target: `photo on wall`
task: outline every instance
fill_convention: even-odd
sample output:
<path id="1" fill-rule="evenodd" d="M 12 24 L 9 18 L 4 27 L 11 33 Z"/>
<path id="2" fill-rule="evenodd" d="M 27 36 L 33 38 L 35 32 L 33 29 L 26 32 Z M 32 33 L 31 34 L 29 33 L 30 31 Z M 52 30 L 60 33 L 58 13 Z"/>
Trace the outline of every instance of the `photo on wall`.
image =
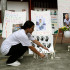
<path id="1" fill-rule="evenodd" d="M 42 30 L 46 30 L 46 25 L 45 18 L 41 16 L 41 18 L 37 16 L 36 19 L 36 30 L 38 31 Z"/>
<path id="2" fill-rule="evenodd" d="M 20 29 L 22 25 L 23 24 L 13 24 L 12 31 L 13 32 L 14 32 Z"/>
<path id="3" fill-rule="evenodd" d="M 68 26 L 70 26 L 70 13 L 63 13 L 63 25 L 67 27 Z"/>
<path id="4" fill-rule="evenodd" d="M 51 10 L 50 15 L 57 15 L 57 10 Z"/>

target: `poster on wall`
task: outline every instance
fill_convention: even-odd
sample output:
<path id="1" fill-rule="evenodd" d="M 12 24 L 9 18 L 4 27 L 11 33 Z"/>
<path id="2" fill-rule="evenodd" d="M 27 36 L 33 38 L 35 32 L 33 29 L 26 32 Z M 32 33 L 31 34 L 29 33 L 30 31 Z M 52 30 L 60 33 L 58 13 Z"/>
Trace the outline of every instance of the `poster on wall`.
<path id="1" fill-rule="evenodd" d="M 33 37 L 46 47 L 48 48 L 50 52 L 54 52 L 53 45 L 53 37 L 52 33 L 51 20 L 50 11 L 31 11 L 31 19 L 35 24 L 35 28 L 33 34 L 32 32 Z M 50 53 L 48 51 L 44 49 L 33 43 L 32 44 L 39 52 L 44 53 Z M 29 48 L 29 54 L 33 54 L 33 53 Z M 45 15 L 46 15 L 46 16 L 45 17 Z"/>
<path id="2" fill-rule="evenodd" d="M 53 43 L 53 35 L 43 35 L 45 36 L 34 35 L 33 37 L 43 45 L 49 49 L 49 52 L 48 51 L 44 49 L 32 42 L 32 46 L 36 48 L 40 53 L 51 53 L 54 52 Z M 33 54 L 33 53 L 29 48 L 29 54 Z"/>
<path id="3" fill-rule="evenodd" d="M 57 9 L 53 9 L 41 8 L 34 8 L 35 11 L 43 11 L 41 12 L 46 11 L 50 11 L 51 21 L 52 30 L 52 34 L 57 34 L 58 32 L 58 10 Z"/>
<path id="4" fill-rule="evenodd" d="M 52 34 L 56 34 L 58 29 L 58 22 L 57 17 L 59 16 L 55 15 L 51 15 L 51 19 L 52 31 L 53 31 Z"/>
<path id="5" fill-rule="evenodd" d="M 51 19 L 50 12 L 51 11 L 33 11 L 32 9 L 31 14 L 31 19 L 35 24 L 35 28 L 33 34 L 36 35 L 34 34 L 38 35 L 42 35 L 47 34 L 49 35 L 52 34 Z"/>
<path id="6" fill-rule="evenodd" d="M 54 10 L 50 10 L 51 20 L 52 30 L 52 34 L 57 34 L 58 30 L 58 10 L 56 9 L 52 9 Z"/>
<path id="7" fill-rule="evenodd" d="M 16 31 L 21 28 L 19 27 L 24 24 L 26 20 L 26 11 L 22 12 L 17 12 L 7 11 L 6 9 L 4 19 L 3 29 L 2 36 L 4 38 L 6 38 L 15 31 Z"/>

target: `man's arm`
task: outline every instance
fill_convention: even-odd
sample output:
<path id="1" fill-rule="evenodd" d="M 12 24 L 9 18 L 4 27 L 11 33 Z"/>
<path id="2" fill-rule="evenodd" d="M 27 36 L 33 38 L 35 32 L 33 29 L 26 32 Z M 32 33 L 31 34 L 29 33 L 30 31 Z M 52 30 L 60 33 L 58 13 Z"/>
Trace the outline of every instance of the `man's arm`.
<path id="1" fill-rule="evenodd" d="M 33 40 L 34 43 L 43 48 L 49 51 L 48 48 L 47 48 L 40 43 L 39 41 L 35 40 Z"/>
<path id="2" fill-rule="evenodd" d="M 35 53 L 39 55 L 39 56 L 43 58 L 44 57 L 46 56 L 44 54 L 37 51 L 35 47 L 31 46 L 28 47 Z"/>
<path id="3" fill-rule="evenodd" d="M 70 23 L 69 21 L 69 25 L 70 27 Z"/>
<path id="4" fill-rule="evenodd" d="M 66 22 L 64 22 L 64 25 L 67 26 Z"/>

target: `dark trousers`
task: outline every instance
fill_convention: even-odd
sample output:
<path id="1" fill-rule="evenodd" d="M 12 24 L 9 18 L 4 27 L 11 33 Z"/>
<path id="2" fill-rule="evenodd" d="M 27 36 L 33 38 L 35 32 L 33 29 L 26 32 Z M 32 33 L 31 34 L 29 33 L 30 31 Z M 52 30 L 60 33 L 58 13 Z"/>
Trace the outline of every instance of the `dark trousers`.
<path id="1" fill-rule="evenodd" d="M 20 58 L 28 49 L 28 47 L 26 46 L 22 46 L 22 44 L 18 44 L 16 45 L 15 45 L 11 47 L 9 53 L 5 56 L 9 56 L 9 57 L 6 63 L 9 64 L 7 63 L 12 63 L 16 61 L 16 59 L 17 61 L 19 57 Z"/>

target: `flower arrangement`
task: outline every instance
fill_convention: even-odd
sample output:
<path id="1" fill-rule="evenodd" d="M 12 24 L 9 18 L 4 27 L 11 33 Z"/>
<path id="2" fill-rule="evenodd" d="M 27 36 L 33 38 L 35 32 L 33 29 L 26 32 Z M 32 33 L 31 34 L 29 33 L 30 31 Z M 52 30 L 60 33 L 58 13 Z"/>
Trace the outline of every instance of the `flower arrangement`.
<path id="1" fill-rule="evenodd" d="M 60 27 L 61 31 L 70 31 L 70 27 L 68 25 L 67 27 L 65 26 L 61 28 Z"/>

